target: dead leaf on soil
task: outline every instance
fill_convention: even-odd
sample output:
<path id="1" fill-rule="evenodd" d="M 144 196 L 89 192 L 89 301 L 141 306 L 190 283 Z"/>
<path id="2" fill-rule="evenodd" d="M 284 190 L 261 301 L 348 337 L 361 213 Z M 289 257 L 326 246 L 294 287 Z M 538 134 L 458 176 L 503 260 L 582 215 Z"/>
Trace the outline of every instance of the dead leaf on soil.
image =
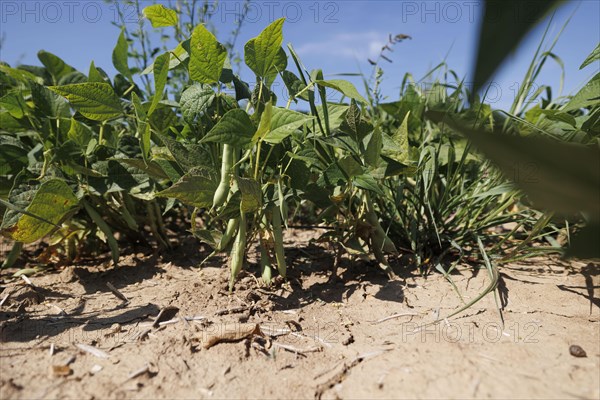
<path id="1" fill-rule="evenodd" d="M 52 374 L 57 377 L 62 377 L 70 375 L 72 373 L 72 369 L 67 365 L 52 365 Z"/>
<path id="2" fill-rule="evenodd" d="M 259 324 L 249 323 L 244 324 L 229 324 L 221 325 L 220 331 L 207 337 L 203 342 L 202 346 L 207 349 L 221 342 L 235 342 L 256 335 L 264 337 L 265 336 L 261 330 Z"/>

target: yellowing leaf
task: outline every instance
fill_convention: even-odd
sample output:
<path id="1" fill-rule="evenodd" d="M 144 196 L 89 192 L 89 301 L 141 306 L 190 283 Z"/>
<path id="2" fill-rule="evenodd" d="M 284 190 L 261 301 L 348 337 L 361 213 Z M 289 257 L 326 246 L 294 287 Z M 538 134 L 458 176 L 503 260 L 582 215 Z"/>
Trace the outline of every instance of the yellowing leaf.
<path id="1" fill-rule="evenodd" d="M 198 25 L 194 30 L 192 34 L 190 46 L 190 56 L 189 67 L 190 77 L 197 82 L 209 84 L 218 82 L 222 71 L 226 56 L 226 50 L 224 46 L 216 40 L 215 36 L 202 25 Z"/>
<path id="2" fill-rule="evenodd" d="M 165 7 L 161 4 L 156 4 L 144 8 L 143 11 L 144 16 L 149 19 L 153 27 L 154 28 L 165 27 L 177 25 L 178 21 L 178 17 L 177 12 L 171 9 Z"/>
<path id="3" fill-rule="evenodd" d="M 20 216 L 16 224 L 9 228 L 3 230 L 13 240 L 25 243 L 31 243 L 42 238 L 51 232 L 77 205 L 78 201 L 70 188 L 63 180 L 53 179 L 43 183 L 36 192 L 32 201 L 25 210 L 27 213 Z"/>

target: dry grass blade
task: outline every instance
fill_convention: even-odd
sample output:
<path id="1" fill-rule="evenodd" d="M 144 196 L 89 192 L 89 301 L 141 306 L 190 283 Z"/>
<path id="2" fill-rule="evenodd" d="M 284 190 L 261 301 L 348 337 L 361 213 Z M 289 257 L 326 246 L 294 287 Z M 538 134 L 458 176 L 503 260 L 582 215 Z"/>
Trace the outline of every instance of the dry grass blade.
<path id="1" fill-rule="evenodd" d="M 2 299 L 0 302 L 0 307 L 2 307 L 6 301 L 7 301 L 11 294 L 10 290 Z"/>
<path id="2" fill-rule="evenodd" d="M 329 342 L 324 339 L 320 337 L 315 334 L 315 335 L 310 336 L 295 332 L 290 332 L 290 335 L 303 338 L 317 340 L 323 344 L 324 346 L 329 347 L 331 348 L 332 346 Z"/>
<path id="3" fill-rule="evenodd" d="M 239 306 L 237 307 L 233 307 L 228 309 L 224 309 L 218 310 L 215 313 L 216 316 L 220 316 L 229 314 L 245 312 L 250 308 L 246 306 Z"/>
<path id="4" fill-rule="evenodd" d="M 129 374 L 126 380 L 130 380 L 149 372 L 150 367 L 148 364 L 143 367 Z"/>
<path id="5" fill-rule="evenodd" d="M 155 320 L 152 326 L 155 328 L 159 327 L 161 322 L 166 321 L 172 320 L 178 312 L 179 308 L 172 306 L 167 306 L 160 311 Z"/>
<path id="6" fill-rule="evenodd" d="M 96 357 L 100 358 L 107 359 L 109 358 L 109 354 L 95 347 L 89 345 L 83 344 L 76 344 L 77 347 L 81 350 L 95 356 Z"/>
<path id="7" fill-rule="evenodd" d="M 129 302 L 129 299 L 124 295 L 113 285 L 109 282 L 107 282 L 106 285 L 111 291 L 115 296 L 124 302 Z"/>
<path id="8" fill-rule="evenodd" d="M 159 325 L 160 326 L 162 327 L 163 326 L 177 323 L 181 319 L 177 318 L 176 318 L 169 320 L 160 322 Z"/>
<path id="9" fill-rule="evenodd" d="M 261 325 L 260 328 L 262 332 L 266 335 L 271 337 L 275 337 L 287 335 L 291 333 L 292 332 L 291 330 L 286 328 L 280 329 L 276 329 L 269 326 L 265 326 Z"/>
<path id="10" fill-rule="evenodd" d="M 343 363 L 341 370 L 330 378 L 325 382 L 318 385 L 315 394 L 315 399 L 321 399 L 322 395 L 328 390 L 332 388 L 343 380 L 351 369 L 365 360 L 371 358 L 375 357 L 384 353 L 392 349 L 383 349 L 375 351 L 361 354 L 357 356 L 348 363 Z M 319 377 L 324 375 L 324 373 L 320 373 L 315 379 Z M 325 374 L 329 372 L 328 370 Z"/>
<path id="11" fill-rule="evenodd" d="M 301 349 L 290 345 L 281 344 L 277 343 L 273 343 L 274 346 L 294 353 L 304 355 L 305 353 L 320 352 L 324 349 L 323 348 L 319 346 L 317 346 L 305 349 Z"/>
<path id="12" fill-rule="evenodd" d="M 30 279 L 26 275 L 22 274 L 20 276 L 25 283 L 30 286 L 32 287 L 36 287 L 35 286 Z"/>
<path id="13" fill-rule="evenodd" d="M 189 321 L 200 321 L 207 320 L 207 317 L 198 315 L 199 316 L 185 317 L 184 316 L 184 320 Z"/>
<path id="14" fill-rule="evenodd" d="M 405 316 L 416 316 L 420 315 L 419 313 L 407 312 L 403 313 L 398 313 L 378 320 L 372 321 L 369 322 L 373 325 L 378 324 L 389 320 L 396 319 Z"/>

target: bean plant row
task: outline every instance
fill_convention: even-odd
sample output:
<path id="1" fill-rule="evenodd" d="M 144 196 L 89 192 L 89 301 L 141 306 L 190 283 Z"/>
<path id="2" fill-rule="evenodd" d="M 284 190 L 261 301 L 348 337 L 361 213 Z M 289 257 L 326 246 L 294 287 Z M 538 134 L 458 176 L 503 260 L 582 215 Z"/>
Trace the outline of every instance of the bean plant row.
<path id="1" fill-rule="evenodd" d="M 231 46 L 222 45 L 204 23 L 194 26 L 175 48 L 158 54 L 146 68 L 131 67 L 131 44 L 123 29 L 113 52 L 113 65 L 119 73 L 112 79 L 92 62 L 84 75 L 53 54 L 41 50 L 37 55 L 43 67 L 0 65 L 0 205 L 4 210 L 0 231 L 14 242 L 3 266 L 11 265 L 18 259 L 23 245 L 44 239 L 63 259 L 73 260 L 81 253 L 105 243 L 118 266 L 121 241 L 148 241 L 146 230 L 158 251 L 169 251 L 173 245 L 165 221 L 189 221 L 189 233 L 213 249 L 213 254 L 228 254 L 231 291 L 252 247 L 258 247 L 261 279 L 268 285 L 277 273 L 285 279 L 289 261 L 285 255 L 284 234 L 291 220 L 327 227 L 320 240 L 329 243 L 338 260 L 344 255 L 378 265 L 391 279 L 395 276 L 390 262 L 402 254 L 411 255 L 412 264 L 447 274 L 464 256 L 476 251 L 498 263 L 561 248 L 560 237 L 569 236 L 569 227 L 583 222 L 577 208 L 558 215 L 538 206 L 536 194 L 523 195 L 521 184 L 506 179 L 514 165 L 497 158 L 484 159 L 472 144 L 486 153 L 487 139 L 503 136 L 549 136 L 554 141 L 581 144 L 584 158 L 598 138 L 598 103 L 576 96 L 566 105 L 549 97 L 528 110 L 518 106 L 507 113 L 498 113 L 476 96 L 443 63 L 430 73 L 437 76 L 424 91 L 407 73 L 398 101 L 384 102 L 378 90 L 383 71 L 375 61 L 373 79 L 364 78 L 366 96 L 347 80 L 326 78 L 322 70 L 306 68 L 292 46 L 283 44 L 284 19 L 276 20 L 243 46 L 243 62 L 254 75 L 248 83 L 233 68 Z M 143 13 L 156 29 L 179 26 L 179 13 L 160 5 L 151 5 Z M 273 91 L 276 80 L 283 82 L 286 92 L 283 100 Z M 542 53 L 531 65 L 543 64 L 548 55 Z M 390 37 L 390 47 L 407 36 Z M 342 100 L 330 101 L 333 92 Z"/>

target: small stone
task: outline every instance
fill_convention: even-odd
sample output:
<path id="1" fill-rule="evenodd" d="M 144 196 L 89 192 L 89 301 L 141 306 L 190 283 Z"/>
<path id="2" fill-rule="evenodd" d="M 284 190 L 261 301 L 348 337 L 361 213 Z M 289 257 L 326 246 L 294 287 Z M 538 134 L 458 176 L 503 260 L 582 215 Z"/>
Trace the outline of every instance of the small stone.
<path id="1" fill-rule="evenodd" d="M 571 345 L 569 349 L 569 351 L 572 356 L 580 358 L 587 357 L 587 355 L 586 353 L 581 346 L 577 345 Z"/>
<path id="2" fill-rule="evenodd" d="M 97 374 L 99 372 L 103 369 L 103 367 L 97 364 L 96 364 L 90 369 L 90 373 L 93 375 Z"/>

